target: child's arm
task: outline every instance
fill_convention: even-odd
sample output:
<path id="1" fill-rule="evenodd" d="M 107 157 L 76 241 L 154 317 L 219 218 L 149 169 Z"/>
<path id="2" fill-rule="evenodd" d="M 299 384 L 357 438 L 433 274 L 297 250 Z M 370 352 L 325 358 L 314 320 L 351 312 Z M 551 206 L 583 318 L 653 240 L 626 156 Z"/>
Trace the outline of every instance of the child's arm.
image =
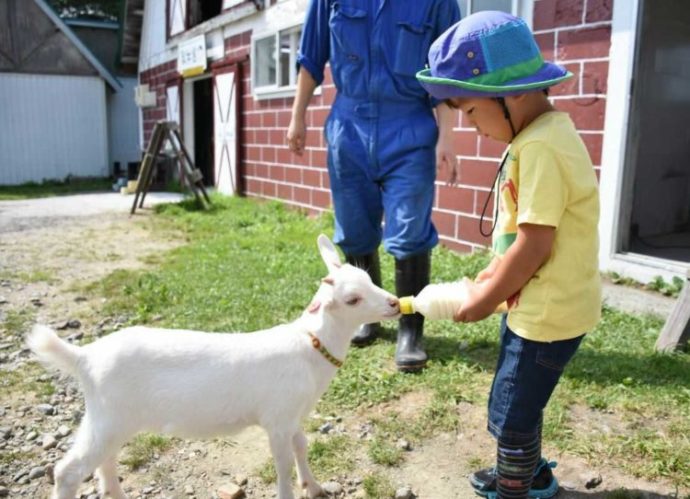
<path id="1" fill-rule="evenodd" d="M 529 224 L 518 225 L 517 238 L 499 261 L 493 274 L 483 285 L 470 289 L 469 298 L 454 315 L 454 320 L 461 322 L 472 322 L 481 320 L 489 316 L 496 308 L 500 304 L 519 291 L 548 259 L 551 253 L 555 236 L 555 227 L 543 225 Z"/>
<path id="2" fill-rule="evenodd" d="M 474 282 L 479 283 L 483 282 L 487 280 L 492 277 L 496 270 L 501 259 L 497 256 L 494 256 L 493 258 L 486 268 L 485 268 L 478 273 L 474 281 Z"/>

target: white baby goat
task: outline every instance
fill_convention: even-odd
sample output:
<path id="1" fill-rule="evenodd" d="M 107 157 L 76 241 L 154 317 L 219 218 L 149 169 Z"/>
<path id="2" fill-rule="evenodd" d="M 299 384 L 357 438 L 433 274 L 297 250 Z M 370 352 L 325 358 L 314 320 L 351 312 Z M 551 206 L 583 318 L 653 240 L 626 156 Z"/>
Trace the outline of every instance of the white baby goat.
<path id="1" fill-rule="evenodd" d="M 294 322 L 251 334 L 214 334 L 192 331 L 157 329 L 141 326 L 127 328 L 80 348 L 63 341 L 49 328 L 37 324 L 27 338 L 27 344 L 40 360 L 75 375 L 84 393 L 86 410 L 73 446 L 55 468 L 54 499 L 73 499 L 81 481 L 97 468 L 101 494 L 118 499 L 126 498 L 117 478 L 116 457 L 120 448 L 136 433 L 146 431 L 201 438 L 235 431 L 251 425 L 261 425 L 267 432 L 278 475 L 278 499 L 294 498 L 291 482 L 292 458 L 296 459 L 300 483 L 310 498 L 322 495 L 322 489 L 313 476 L 307 462 L 307 440 L 300 425 L 327 388 L 347 350 L 352 336 L 362 324 L 399 317 L 398 299 L 374 285 L 365 271 L 341 262 L 338 252 L 328 238 L 322 235 L 318 239 L 319 250 L 329 272 L 307 310 Z"/>

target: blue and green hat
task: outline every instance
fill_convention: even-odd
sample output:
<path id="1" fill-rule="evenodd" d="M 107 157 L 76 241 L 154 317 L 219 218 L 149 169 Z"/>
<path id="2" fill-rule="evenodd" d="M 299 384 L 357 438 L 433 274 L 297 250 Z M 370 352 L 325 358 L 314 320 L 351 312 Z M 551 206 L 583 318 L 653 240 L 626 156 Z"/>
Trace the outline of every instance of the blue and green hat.
<path id="1" fill-rule="evenodd" d="M 553 86 L 573 76 L 571 72 L 556 64 L 544 61 L 533 35 L 523 19 L 498 11 L 481 11 L 465 18 L 448 29 L 432 44 L 429 53 L 429 68 L 418 72 L 416 76 L 422 85 L 432 96 L 442 100 L 455 97 L 498 97 L 520 94 Z"/>

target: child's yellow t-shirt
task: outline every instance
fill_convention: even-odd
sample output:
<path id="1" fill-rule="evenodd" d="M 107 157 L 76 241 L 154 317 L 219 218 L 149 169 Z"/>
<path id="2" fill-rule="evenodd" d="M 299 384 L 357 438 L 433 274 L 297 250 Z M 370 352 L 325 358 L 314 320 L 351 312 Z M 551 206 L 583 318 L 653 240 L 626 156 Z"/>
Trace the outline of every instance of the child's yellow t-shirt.
<path id="1" fill-rule="evenodd" d="M 524 223 L 552 226 L 556 228 L 554 245 L 549 259 L 516 295 L 509 299 L 508 325 L 513 332 L 526 339 L 547 342 L 569 339 L 590 331 L 599 322 L 601 311 L 601 285 L 598 267 L 598 235 L 599 203 L 597 179 L 588 153 L 569 116 L 561 112 L 549 112 L 540 116 L 519 133 L 508 148 L 506 163 L 498 183 L 498 218 L 493 238 L 493 250 L 500 258 L 516 239 L 518 225 Z"/>

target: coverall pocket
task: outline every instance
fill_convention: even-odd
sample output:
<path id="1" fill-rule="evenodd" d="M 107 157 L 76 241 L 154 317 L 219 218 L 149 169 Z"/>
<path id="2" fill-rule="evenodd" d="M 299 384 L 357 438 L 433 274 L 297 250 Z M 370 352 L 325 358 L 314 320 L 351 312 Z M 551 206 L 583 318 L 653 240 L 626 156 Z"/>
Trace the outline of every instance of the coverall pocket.
<path id="1" fill-rule="evenodd" d="M 333 8 L 329 22 L 331 34 L 331 64 L 336 66 L 351 64 L 362 64 L 367 50 L 366 11 L 352 7 L 339 4 L 335 4 Z"/>
<path id="2" fill-rule="evenodd" d="M 417 72 L 424 68 L 427 58 L 428 39 L 431 33 L 431 26 L 428 24 L 415 24 L 407 22 L 398 22 L 398 39 L 394 71 L 399 74 L 409 76 L 415 76 Z"/>

